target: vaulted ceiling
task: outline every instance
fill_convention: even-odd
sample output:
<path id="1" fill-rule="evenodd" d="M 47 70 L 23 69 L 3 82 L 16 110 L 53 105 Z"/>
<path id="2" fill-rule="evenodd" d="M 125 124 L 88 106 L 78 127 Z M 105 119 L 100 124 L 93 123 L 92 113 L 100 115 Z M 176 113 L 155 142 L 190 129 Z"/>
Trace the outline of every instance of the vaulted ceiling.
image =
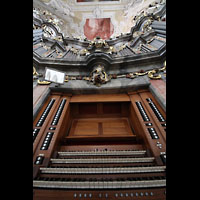
<path id="1" fill-rule="evenodd" d="M 103 39 L 107 39 L 110 37 L 114 38 L 119 35 L 129 33 L 135 22 L 134 18 L 143 11 L 146 12 L 151 12 L 149 5 L 156 6 L 156 2 L 159 2 L 163 0 L 96 0 L 33 0 L 33 4 L 34 10 L 33 14 L 35 17 L 43 15 L 51 22 L 57 25 L 59 31 L 66 37 L 85 38 L 91 39 L 99 34 Z"/>

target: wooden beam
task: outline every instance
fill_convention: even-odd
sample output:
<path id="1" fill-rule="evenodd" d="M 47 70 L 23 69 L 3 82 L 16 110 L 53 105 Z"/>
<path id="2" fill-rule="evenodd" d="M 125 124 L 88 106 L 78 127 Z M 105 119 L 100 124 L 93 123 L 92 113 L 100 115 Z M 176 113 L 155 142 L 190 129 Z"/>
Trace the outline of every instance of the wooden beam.
<path id="1" fill-rule="evenodd" d="M 74 103 L 87 102 L 128 102 L 130 101 L 130 97 L 126 94 L 89 94 L 85 95 L 73 95 L 70 101 L 70 103 Z"/>

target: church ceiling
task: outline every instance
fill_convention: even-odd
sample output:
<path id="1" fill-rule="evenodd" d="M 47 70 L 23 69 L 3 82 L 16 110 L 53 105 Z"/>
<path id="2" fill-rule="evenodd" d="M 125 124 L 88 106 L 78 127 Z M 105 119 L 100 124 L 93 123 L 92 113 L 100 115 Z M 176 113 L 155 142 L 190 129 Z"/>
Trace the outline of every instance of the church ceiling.
<path id="1" fill-rule="evenodd" d="M 34 8 L 33 15 L 40 18 L 45 19 L 57 26 L 58 31 L 62 32 L 62 34 L 66 37 L 83 38 L 81 39 L 87 38 L 91 40 L 98 35 L 103 39 L 109 39 L 110 37 L 114 38 L 122 34 L 129 33 L 131 29 L 136 23 L 135 17 L 143 11 L 149 13 L 147 12 L 152 12 L 152 7 L 150 10 L 148 5 L 152 4 L 154 8 L 160 6 L 155 2 L 160 2 L 163 0 L 33 0 L 33 6 Z"/>

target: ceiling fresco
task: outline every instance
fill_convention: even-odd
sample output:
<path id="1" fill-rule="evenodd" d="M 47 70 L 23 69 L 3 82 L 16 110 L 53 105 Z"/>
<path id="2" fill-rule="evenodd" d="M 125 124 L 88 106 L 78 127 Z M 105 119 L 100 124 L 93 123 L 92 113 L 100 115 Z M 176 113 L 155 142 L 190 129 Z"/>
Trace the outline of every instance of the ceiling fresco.
<path id="1" fill-rule="evenodd" d="M 138 13 L 145 12 L 149 9 L 149 5 L 155 7 L 157 2 L 163 1 L 161 0 L 108 0 L 55 0 L 33 0 L 34 15 L 41 15 L 41 13 L 49 20 L 55 22 L 59 31 L 66 37 L 82 38 L 82 39 L 86 38 L 90 40 L 97 36 L 101 36 L 102 38 L 107 39 L 110 37 L 115 38 L 119 35 L 129 33 L 131 29 L 134 25 L 136 20 L 135 19 Z M 148 11 L 151 12 L 151 9 Z"/>

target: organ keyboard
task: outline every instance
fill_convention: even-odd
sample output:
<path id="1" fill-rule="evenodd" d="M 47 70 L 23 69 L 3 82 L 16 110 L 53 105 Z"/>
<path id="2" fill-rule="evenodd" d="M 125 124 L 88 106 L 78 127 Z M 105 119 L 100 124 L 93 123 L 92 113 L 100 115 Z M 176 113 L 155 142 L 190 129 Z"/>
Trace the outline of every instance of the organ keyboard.
<path id="1" fill-rule="evenodd" d="M 103 199 L 151 199 L 160 200 L 166 198 L 166 160 L 165 141 L 166 133 L 163 128 L 166 128 L 165 113 L 150 93 L 147 91 L 121 96 L 119 101 L 116 94 L 116 102 L 113 100 L 115 96 L 110 97 L 105 95 L 103 100 L 100 95 L 92 96 L 93 102 L 88 104 L 88 98 L 75 97 L 76 101 L 71 96 L 60 94 L 51 94 L 34 121 L 33 134 L 34 155 L 33 156 L 33 199 L 38 200 L 53 199 L 57 200 L 72 199 L 92 199 L 96 200 Z M 135 139 L 130 139 L 133 135 Z"/>
<path id="2" fill-rule="evenodd" d="M 98 168 L 100 167 L 92 168 L 87 167 L 83 168 L 68 168 L 64 167 L 54 168 L 40 168 L 41 172 L 41 173 L 45 173 L 66 174 L 108 174 L 127 173 L 138 173 L 157 172 L 165 172 L 166 167 L 164 166 L 150 166 L 137 167 L 134 166 L 130 167 L 106 167 Z"/>
<path id="3" fill-rule="evenodd" d="M 118 151 L 112 150 L 114 151 L 83 151 L 79 152 L 81 151 L 69 152 L 70 151 L 66 152 L 59 152 L 57 153 L 61 156 L 79 156 L 77 155 L 86 156 L 95 156 L 100 155 L 98 156 L 108 155 L 106 156 L 111 155 L 144 155 L 146 152 L 146 150 L 141 150 L 135 151 L 137 150 L 132 151 L 130 150 L 122 151 L 124 150 Z"/>
<path id="4" fill-rule="evenodd" d="M 136 180 L 129 178 L 132 180 L 114 181 L 99 181 L 97 180 L 89 181 L 86 179 L 81 179 L 76 181 L 72 181 L 65 179 L 62 181 L 60 181 L 60 178 L 53 178 L 47 181 L 39 180 L 40 181 L 34 180 L 33 182 L 33 186 L 35 187 L 42 188 L 46 188 L 65 189 L 128 189 L 136 188 L 159 187 L 165 187 L 166 185 L 166 180 L 164 176 L 160 176 L 156 177 L 153 177 L 154 180 L 148 180 L 148 178 L 143 178 L 140 180 Z"/>
<path id="5" fill-rule="evenodd" d="M 93 158 L 85 159 L 87 158 L 81 159 L 51 159 L 52 163 L 127 163 L 144 162 L 153 162 L 154 158 L 155 157 L 150 157 L 146 158 Z"/>

